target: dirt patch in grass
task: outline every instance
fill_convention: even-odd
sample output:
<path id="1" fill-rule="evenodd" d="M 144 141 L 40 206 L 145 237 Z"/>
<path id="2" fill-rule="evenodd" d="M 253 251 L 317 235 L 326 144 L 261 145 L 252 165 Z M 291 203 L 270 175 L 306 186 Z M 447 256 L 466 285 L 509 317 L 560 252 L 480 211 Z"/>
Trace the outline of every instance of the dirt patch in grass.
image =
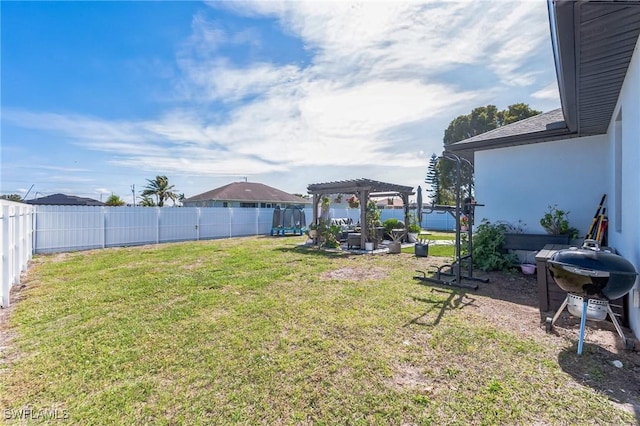
<path id="1" fill-rule="evenodd" d="M 357 281 L 364 280 L 373 280 L 386 278 L 388 274 L 387 270 L 377 267 L 366 268 L 352 267 L 343 268 L 323 273 L 321 277 L 322 279 L 343 280 Z"/>

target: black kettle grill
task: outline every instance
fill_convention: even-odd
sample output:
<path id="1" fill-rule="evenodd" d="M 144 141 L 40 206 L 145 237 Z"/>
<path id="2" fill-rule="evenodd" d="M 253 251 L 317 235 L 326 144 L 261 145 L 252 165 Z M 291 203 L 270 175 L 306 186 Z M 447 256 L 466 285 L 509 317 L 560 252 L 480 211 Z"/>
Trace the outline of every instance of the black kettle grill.
<path id="1" fill-rule="evenodd" d="M 549 261 L 549 270 L 554 280 L 560 288 L 570 293 L 589 296 L 596 296 L 610 301 L 621 297 L 628 293 L 634 285 L 637 274 L 634 267 L 629 261 L 618 255 L 607 251 L 603 251 L 595 240 L 586 240 L 581 248 L 571 248 L 558 251 Z"/>
<path id="2" fill-rule="evenodd" d="M 582 314 L 577 310 L 581 320 L 578 354 L 582 354 L 582 347 L 584 336 L 584 330 L 587 318 L 598 320 L 604 319 L 607 315 L 601 316 L 596 312 L 604 310 L 608 313 L 618 333 L 626 345 L 627 341 L 608 302 L 621 297 L 628 293 L 634 285 L 637 275 L 635 268 L 629 261 L 618 255 L 601 249 L 597 241 L 587 239 L 581 248 L 574 247 L 557 251 L 548 262 L 548 268 L 551 275 L 558 286 L 569 294 L 553 318 L 546 318 L 547 330 L 550 330 L 564 308 L 571 303 L 569 311 L 575 314 L 576 310 L 573 304 L 577 301 L 582 301 Z M 595 316 L 589 316 L 593 312 Z"/>

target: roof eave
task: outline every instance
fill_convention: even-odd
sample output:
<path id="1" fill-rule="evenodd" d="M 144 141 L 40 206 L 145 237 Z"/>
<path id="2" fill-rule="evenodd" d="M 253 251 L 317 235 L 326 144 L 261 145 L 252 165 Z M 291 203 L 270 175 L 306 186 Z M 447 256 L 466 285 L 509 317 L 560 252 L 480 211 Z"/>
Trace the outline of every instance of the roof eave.
<path id="1" fill-rule="evenodd" d="M 576 31 L 574 13 L 575 2 L 564 0 L 548 0 L 549 21 L 552 47 L 561 105 L 567 128 L 571 132 L 578 132 L 577 107 L 576 72 Z"/>
<path id="2" fill-rule="evenodd" d="M 571 138 L 578 137 L 577 132 L 572 132 L 566 128 L 561 129 L 556 129 L 532 133 L 515 135 L 501 138 L 481 140 L 467 143 L 457 143 L 446 146 L 446 150 L 457 153 L 471 153 L 475 151 L 511 147 Z"/>

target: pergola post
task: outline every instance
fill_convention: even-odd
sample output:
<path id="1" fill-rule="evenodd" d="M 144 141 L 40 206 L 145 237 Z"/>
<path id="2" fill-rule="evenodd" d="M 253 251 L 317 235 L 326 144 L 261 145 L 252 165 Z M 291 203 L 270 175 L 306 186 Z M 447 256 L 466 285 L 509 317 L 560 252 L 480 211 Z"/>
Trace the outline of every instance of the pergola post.
<path id="1" fill-rule="evenodd" d="M 407 230 L 409 225 L 409 194 L 407 193 L 400 193 L 401 197 L 403 201 L 405 230 Z M 402 240 L 407 242 L 408 238 L 408 231 L 404 233 Z"/>
<path id="2" fill-rule="evenodd" d="M 367 190 L 363 190 L 358 193 L 358 197 L 360 201 L 360 213 L 361 235 L 361 244 L 360 246 L 363 250 L 366 242 L 368 238 L 368 230 L 366 224 L 366 214 L 369 194 Z"/>

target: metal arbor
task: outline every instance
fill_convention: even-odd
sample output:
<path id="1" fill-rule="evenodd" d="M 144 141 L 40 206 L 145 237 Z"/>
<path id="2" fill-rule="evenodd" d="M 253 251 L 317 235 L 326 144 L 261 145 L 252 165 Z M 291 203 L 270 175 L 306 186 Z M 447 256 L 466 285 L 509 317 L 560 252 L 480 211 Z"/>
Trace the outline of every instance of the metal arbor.
<path id="1" fill-rule="evenodd" d="M 479 278 L 473 276 L 473 248 L 472 237 L 475 209 L 475 207 L 483 205 L 475 202 L 472 195 L 472 182 L 471 177 L 468 183 L 468 196 L 463 199 L 462 192 L 462 164 L 465 163 L 473 170 L 473 165 L 468 160 L 450 152 L 445 151 L 439 160 L 444 159 L 454 161 L 456 165 L 456 206 L 433 206 L 429 209 L 448 212 L 453 215 L 456 221 L 455 261 L 451 264 L 442 265 L 437 269 L 435 278 L 427 277 L 425 272 L 419 271 L 422 275 L 413 277 L 414 279 L 475 290 L 479 287 L 475 284 L 466 284 L 462 282 L 463 279 L 482 282 L 489 282 L 489 278 Z M 462 255 L 461 244 L 461 219 L 463 212 L 468 219 L 467 240 L 468 255 Z M 463 262 L 467 261 L 467 275 L 462 275 Z M 453 280 L 445 280 L 441 278 L 441 275 L 454 276 Z M 445 271 L 448 267 L 449 271 Z"/>

